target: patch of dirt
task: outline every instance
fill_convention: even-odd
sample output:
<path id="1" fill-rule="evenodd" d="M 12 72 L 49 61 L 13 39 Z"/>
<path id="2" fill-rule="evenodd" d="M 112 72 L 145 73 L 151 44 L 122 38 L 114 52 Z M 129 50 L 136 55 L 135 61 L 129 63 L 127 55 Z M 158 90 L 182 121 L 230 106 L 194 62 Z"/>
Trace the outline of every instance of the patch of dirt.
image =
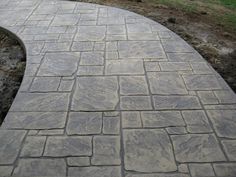
<path id="1" fill-rule="evenodd" d="M 23 49 L 17 40 L 0 30 L 0 124 L 1 124 L 5 117 L 12 103 L 21 83 L 23 76 L 25 68 L 25 54 Z"/>
<path id="2" fill-rule="evenodd" d="M 120 8 L 132 11 L 152 19 L 160 23 L 165 26 L 179 35 L 184 39 L 198 51 L 221 75 L 231 87 L 236 93 L 236 31 L 224 26 L 219 22 L 211 17 L 209 13 L 204 10 L 198 13 L 194 12 L 184 12 L 180 10 L 156 3 L 151 3 L 147 0 L 73 0 L 71 1 L 88 2 L 111 6 Z"/>

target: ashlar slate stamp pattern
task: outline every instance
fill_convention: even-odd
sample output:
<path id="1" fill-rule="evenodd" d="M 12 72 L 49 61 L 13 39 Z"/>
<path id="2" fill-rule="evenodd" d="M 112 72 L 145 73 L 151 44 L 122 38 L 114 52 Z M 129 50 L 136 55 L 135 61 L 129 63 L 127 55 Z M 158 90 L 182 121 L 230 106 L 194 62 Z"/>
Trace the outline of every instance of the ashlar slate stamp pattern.
<path id="1" fill-rule="evenodd" d="M 6 117 L 0 129 L 0 176 L 68 176 L 91 177 L 231 177 L 236 177 L 236 95 L 223 80 L 195 50 L 178 36 L 163 26 L 151 20 L 131 12 L 106 6 L 68 1 L 50 0 L 0 0 L 0 25 L 16 34 L 25 45 L 27 57 L 27 65 L 23 82 L 11 108 Z"/>

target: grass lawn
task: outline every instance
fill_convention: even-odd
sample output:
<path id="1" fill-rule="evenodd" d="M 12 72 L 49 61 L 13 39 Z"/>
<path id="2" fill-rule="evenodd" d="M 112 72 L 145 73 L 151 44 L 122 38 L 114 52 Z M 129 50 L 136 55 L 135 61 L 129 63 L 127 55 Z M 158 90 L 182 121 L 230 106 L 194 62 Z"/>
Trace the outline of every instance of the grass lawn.
<path id="1" fill-rule="evenodd" d="M 154 4 L 162 4 L 175 9 L 183 11 L 187 13 L 207 13 L 209 18 L 215 23 L 221 25 L 225 26 L 231 30 L 236 30 L 236 0 L 143 0 Z"/>

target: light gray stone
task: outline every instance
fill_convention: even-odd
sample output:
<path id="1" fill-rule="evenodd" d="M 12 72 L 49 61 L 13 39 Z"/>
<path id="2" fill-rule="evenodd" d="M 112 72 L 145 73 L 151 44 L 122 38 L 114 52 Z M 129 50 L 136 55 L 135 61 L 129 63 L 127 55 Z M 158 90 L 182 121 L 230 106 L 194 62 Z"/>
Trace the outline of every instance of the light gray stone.
<path id="1" fill-rule="evenodd" d="M 13 166 L 0 166 L 0 174 L 5 177 L 6 176 L 11 176 L 11 174 L 13 170 Z"/>
<path id="2" fill-rule="evenodd" d="M 126 170 L 131 170 L 139 172 L 169 172 L 176 171 L 177 169 L 174 158 L 171 144 L 167 134 L 162 130 L 124 130 L 123 134 L 124 136 L 124 143 L 125 157 L 124 161 Z"/>
<path id="3" fill-rule="evenodd" d="M 104 52 L 83 52 L 81 56 L 81 58 L 80 65 L 103 65 L 104 63 Z"/>
<path id="4" fill-rule="evenodd" d="M 106 59 L 110 59 L 108 60 L 114 59 L 118 59 L 119 58 L 118 53 L 119 52 L 113 51 L 111 52 L 106 52 Z"/>
<path id="5" fill-rule="evenodd" d="M 128 40 L 139 41 L 147 41 L 151 40 L 149 41 L 159 40 L 159 38 L 157 34 L 149 33 L 129 33 L 128 36 Z"/>
<path id="6" fill-rule="evenodd" d="M 142 127 L 141 117 L 139 112 L 135 111 L 130 111 L 126 112 L 122 112 L 122 128 L 135 128 Z"/>
<path id="7" fill-rule="evenodd" d="M 45 140 L 46 142 L 46 137 L 44 136 L 30 136 L 26 138 L 23 148 L 20 155 L 22 157 L 38 157 L 42 156 L 44 148 Z"/>
<path id="8" fill-rule="evenodd" d="M 117 51 L 117 42 L 115 41 L 111 41 L 113 42 L 106 42 L 106 51 Z"/>
<path id="9" fill-rule="evenodd" d="M 88 157 L 68 157 L 67 160 L 68 165 L 71 166 L 89 166 L 90 164 L 90 158 Z"/>
<path id="10" fill-rule="evenodd" d="M 61 52 L 65 51 L 69 51 L 70 49 L 70 47 L 71 43 L 69 42 L 47 42 L 49 43 L 45 43 L 43 50 L 43 52 L 58 52 L 62 51 Z"/>
<path id="11" fill-rule="evenodd" d="M 184 120 L 183 119 L 179 111 L 144 111 L 146 112 L 141 112 L 141 116 L 144 128 L 145 127 L 162 127 L 179 126 L 185 126 Z"/>
<path id="12" fill-rule="evenodd" d="M 159 64 L 162 71 L 190 71 L 191 69 L 190 65 L 186 62 L 160 62 Z"/>
<path id="13" fill-rule="evenodd" d="M 188 132 L 193 133 L 197 133 L 212 132 L 212 130 L 207 117 L 204 111 L 199 111 L 195 110 L 197 111 L 183 111 L 182 113 L 185 121 L 187 125 L 187 128 Z"/>
<path id="14" fill-rule="evenodd" d="M 148 73 L 148 77 L 152 94 L 186 94 L 188 93 L 185 87 L 183 80 L 180 76 L 180 75 L 174 73 L 152 72 L 153 73 Z"/>
<path id="15" fill-rule="evenodd" d="M 236 138 L 236 128 L 235 130 L 236 124 L 236 110 L 208 110 L 207 113 L 211 120 L 213 124 L 213 126 L 216 132 L 219 137 L 232 138 Z"/>
<path id="16" fill-rule="evenodd" d="M 105 42 L 95 42 L 94 46 L 94 50 L 97 51 L 104 51 L 105 49 Z"/>
<path id="17" fill-rule="evenodd" d="M 3 164 L 6 165 L 13 164 L 17 157 L 19 153 L 21 148 L 21 144 L 26 134 L 26 131 L 22 130 L 0 130 L 0 164 L 3 165 Z"/>
<path id="18" fill-rule="evenodd" d="M 74 80 L 61 80 L 60 85 L 58 89 L 60 91 L 71 91 L 73 87 L 74 83 Z"/>
<path id="19" fill-rule="evenodd" d="M 236 150 L 235 152 L 236 146 L 236 140 L 222 140 L 221 142 L 223 146 L 227 156 L 228 157 L 230 161 L 235 161 L 236 159 Z"/>
<path id="20" fill-rule="evenodd" d="M 212 90 L 221 89 L 221 86 L 218 81 L 216 77 L 217 76 L 211 75 L 197 75 L 193 74 L 187 75 L 183 75 L 184 80 L 186 84 L 186 87 L 190 90 Z"/>
<path id="21" fill-rule="evenodd" d="M 231 104 L 236 103 L 236 95 L 233 91 L 229 90 L 227 91 L 214 91 L 215 94 L 219 101 L 219 103 L 223 103 L 224 105 L 224 103 L 228 104 L 233 103 Z"/>
<path id="22" fill-rule="evenodd" d="M 106 61 L 105 73 L 108 75 L 129 75 L 144 74 L 144 70 L 143 63 L 141 60 L 129 60 L 131 61 L 123 60 L 110 60 Z"/>
<path id="23" fill-rule="evenodd" d="M 78 28 L 78 32 L 75 37 L 75 41 L 103 41 L 105 38 L 106 27 L 104 26 L 81 26 Z"/>
<path id="24" fill-rule="evenodd" d="M 152 33 L 150 25 L 147 23 L 137 23 L 135 24 L 127 24 L 127 32 L 130 33 Z"/>
<path id="25" fill-rule="evenodd" d="M 114 110 L 116 106 L 118 103 L 118 82 L 116 77 L 108 76 L 110 77 L 82 77 L 77 78 L 77 84 L 75 93 L 72 100 L 72 110 L 78 111 L 81 110 L 88 111 L 92 109 L 95 110 Z"/>
<path id="26" fill-rule="evenodd" d="M 103 117 L 103 134 L 119 134 L 120 132 L 120 117 L 118 116 L 116 117 Z"/>
<path id="27" fill-rule="evenodd" d="M 194 62 L 190 63 L 194 73 L 199 74 L 212 74 L 213 72 L 213 71 L 208 65 L 206 62 L 199 62 L 193 63 Z"/>
<path id="28" fill-rule="evenodd" d="M 91 161 L 92 164 L 95 165 L 118 165 L 121 163 L 120 156 L 120 137 L 118 136 L 95 136 L 93 139 L 93 155 Z"/>
<path id="29" fill-rule="evenodd" d="M 118 48 L 119 54 L 121 58 L 166 58 L 166 56 L 160 42 L 158 41 L 119 41 L 118 44 Z"/>
<path id="30" fill-rule="evenodd" d="M 16 167 L 14 171 L 13 176 L 23 176 L 27 177 L 38 176 L 66 176 L 66 164 L 64 160 L 62 159 L 20 159 L 18 166 Z"/>
<path id="31" fill-rule="evenodd" d="M 101 133 L 102 123 L 102 113 L 96 112 L 71 112 L 69 115 L 69 119 L 67 124 L 67 128 L 66 129 L 68 134 L 71 135 L 77 134 L 78 135 L 94 134 L 98 134 Z"/>
<path id="32" fill-rule="evenodd" d="M 107 34 L 125 34 L 126 32 L 125 25 L 108 25 L 107 28 Z"/>
<path id="33" fill-rule="evenodd" d="M 113 177 L 121 177 L 121 170 L 119 166 L 103 166 L 101 167 L 70 167 L 68 171 L 68 176 L 70 177 L 77 176 L 79 173 L 80 177 Z"/>
<path id="34" fill-rule="evenodd" d="M 79 51 L 80 52 L 85 51 L 89 51 L 93 50 L 94 45 L 93 42 L 73 42 L 71 49 L 73 51 Z"/>
<path id="35" fill-rule="evenodd" d="M 192 177 L 212 177 L 216 176 L 214 175 L 213 166 L 212 168 L 211 164 L 189 164 L 190 174 L 191 172 Z"/>
<path id="36" fill-rule="evenodd" d="M 172 52 L 181 53 L 181 52 L 185 53 L 190 52 L 194 52 L 194 49 L 184 41 L 182 40 L 162 40 L 162 42 L 165 52 Z"/>
<path id="37" fill-rule="evenodd" d="M 200 101 L 204 104 L 217 104 L 219 103 L 217 98 L 212 91 L 199 91 L 197 92 L 199 97 L 200 97 Z"/>
<path id="38" fill-rule="evenodd" d="M 49 136 L 47 140 L 44 153 L 44 156 L 56 157 L 75 156 L 88 156 L 92 155 L 92 137 L 86 136 L 75 136 L 71 137 L 63 136 Z"/>
<path id="39" fill-rule="evenodd" d="M 65 93 L 21 93 L 16 96 L 11 108 L 11 111 L 30 111 L 34 112 L 41 111 L 55 111 L 53 112 L 60 111 L 66 111 L 68 110 L 69 98 L 69 94 Z"/>
<path id="40" fill-rule="evenodd" d="M 160 71 L 160 69 L 159 62 L 155 62 L 151 61 L 152 62 L 147 61 L 143 64 L 145 64 L 145 67 L 146 71 Z"/>
<path id="41" fill-rule="evenodd" d="M 42 92 L 57 91 L 58 88 L 60 83 L 60 77 L 36 77 L 33 82 L 31 86 L 30 91 L 35 92 Z"/>
<path id="42" fill-rule="evenodd" d="M 9 112 L 7 116 L 3 125 L 3 126 L 8 128 L 23 129 L 47 129 L 58 128 L 62 128 L 65 126 L 66 118 L 66 112 Z"/>
<path id="43" fill-rule="evenodd" d="M 154 105 L 155 109 L 159 110 L 168 109 L 174 109 L 172 110 L 179 109 L 201 109 L 201 106 L 197 98 L 198 97 L 192 96 L 153 96 L 154 101 Z"/>
<path id="44" fill-rule="evenodd" d="M 219 164 L 213 164 L 213 167 L 217 176 L 224 177 L 235 177 L 236 171 L 236 164 L 234 163 L 221 163 Z"/>
<path id="45" fill-rule="evenodd" d="M 38 133 L 38 135 L 63 135 L 64 133 L 64 129 L 54 129 L 48 130 L 44 129 L 46 130 L 40 130 Z"/>
<path id="46" fill-rule="evenodd" d="M 122 24 L 120 25 L 125 24 L 124 18 L 123 18 L 119 16 L 118 15 L 114 21 L 114 17 L 99 17 L 98 20 L 98 25 L 117 25 Z"/>
<path id="47" fill-rule="evenodd" d="M 125 176 L 128 177 L 191 177 L 187 174 L 181 173 L 167 173 L 169 174 L 165 173 L 157 173 L 153 174 L 129 174 Z"/>
<path id="48" fill-rule="evenodd" d="M 104 66 L 80 66 L 78 67 L 78 71 L 77 75 L 80 76 L 88 76 L 92 75 L 90 76 L 95 75 L 103 75 Z"/>
<path id="49" fill-rule="evenodd" d="M 120 99 L 120 106 L 121 110 L 150 110 L 152 109 L 151 100 L 149 96 L 122 96 Z"/>
<path id="50" fill-rule="evenodd" d="M 120 94 L 125 95 L 148 95 L 148 88 L 146 78 L 143 76 L 121 76 L 120 79 Z"/>
<path id="51" fill-rule="evenodd" d="M 202 62 L 203 60 L 203 59 L 200 54 L 196 53 L 172 53 L 172 50 L 170 53 L 166 53 L 169 61 L 176 62 L 186 62 L 190 61 L 195 62 Z"/>
<path id="52" fill-rule="evenodd" d="M 76 25 L 78 23 L 79 19 L 80 16 L 77 14 L 57 14 L 54 19 L 51 25 L 54 26 L 63 26 Z"/>
<path id="53" fill-rule="evenodd" d="M 213 162 L 222 161 L 226 160 L 222 151 L 214 134 L 188 134 L 186 135 L 172 135 L 171 138 L 173 143 L 175 156 L 177 161 L 182 162 Z"/>
<path id="54" fill-rule="evenodd" d="M 76 52 L 64 52 L 60 53 L 50 53 L 46 54 L 45 58 L 38 72 L 38 76 L 70 76 L 76 71 L 78 63 L 80 57 L 80 53 Z"/>
<path id="55" fill-rule="evenodd" d="M 168 133 L 168 134 L 172 135 L 187 134 L 186 128 L 184 127 L 167 127 L 166 130 Z"/>

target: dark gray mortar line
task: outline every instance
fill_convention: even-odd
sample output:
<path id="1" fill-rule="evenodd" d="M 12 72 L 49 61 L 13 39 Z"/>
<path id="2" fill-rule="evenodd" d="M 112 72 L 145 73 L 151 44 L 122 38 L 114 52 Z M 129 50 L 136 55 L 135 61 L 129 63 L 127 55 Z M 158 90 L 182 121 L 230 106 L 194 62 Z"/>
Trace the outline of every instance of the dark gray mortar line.
<path id="1" fill-rule="evenodd" d="M 124 149 L 124 145 L 123 141 L 124 143 L 123 135 L 122 120 L 122 111 L 118 111 L 120 112 L 120 152 L 121 166 L 121 173 L 122 177 L 125 177 L 125 169 L 124 158 L 125 154 Z"/>
<path id="2" fill-rule="evenodd" d="M 162 129 L 160 130 L 162 130 L 167 134 L 169 141 L 171 145 L 171 151 L 173 155 L 175 163 L 177 170 L 174 172 L 178 172 L 178 165 L 181 163 L 177 161 L 175 152 L 173 143 L 171 137 L 168 133 L 166 129 L 164 128 Z"/>
<path id="3" fill-rule="evenodd" d="M 152 107 L 153 110 L 155 110 L 154 102 L 153 95 L 151 91 L 150 83 L 149 79 L 147 75 L 147 71 L 145 66 L 145 62 L 143 60 L 143 65 L 145 73 L 144 74 L 147 84 L 148 88 L 149 95 Z"/>
<path id="4" fill-rule="evenodd" d="M 25 143 L 26 139 L 28 135 L 28 132 L 30 131 L 26 130 L 25 129 L 26 132 L 24 137 L 20 145 L 19 151 L 15 160 L 12 165 L 13 166 L 13 170 L 12 170 L 11 174 L 12 176 L 18 164 L 20 159 L 20 155 Z"/>
<path id="5" fill-rule="evenodd" d="M 207 110 L 205 108 L 203 104 L 200 100 L 200 98 L 198 94 L 196 96 L 199 100 L 200 104 L 203 109 L 204 112 L 206 116 L 210 126 L 213 132 L 212 132 L 215 136 L 218 144 L 220 148 L 223 153 L 225 158 L 226 158 L 226 161 L 229 161 L 229 159 L 223 147 L 223 145 L 222 145 L 220 140 L 219 137 L 218 137 L 213 125 L 213 123 L 210 118 L 208 114 L 207 115 Z"/>

